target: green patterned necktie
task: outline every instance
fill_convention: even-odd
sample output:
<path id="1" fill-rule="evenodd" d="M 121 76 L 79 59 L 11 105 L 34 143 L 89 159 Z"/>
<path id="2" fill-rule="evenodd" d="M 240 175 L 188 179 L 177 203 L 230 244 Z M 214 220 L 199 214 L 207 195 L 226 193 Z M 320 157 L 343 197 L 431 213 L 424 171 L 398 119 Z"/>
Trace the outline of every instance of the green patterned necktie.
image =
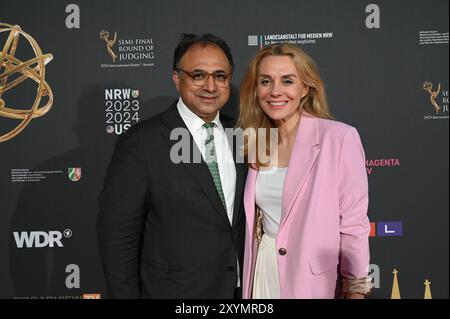
<path id="1" fill-rule="evenodd" d="M 212 123 L 204 123 L 202 127 L 205 127 L 207 131 L 207 137 L 205 143 L 205 160 L 207 164 L 213 179 L 215 185 L 223 205 L 226 211 L 226 204 L 224 194 L 222 189 L 220 176 L 218 168 L 215 147 L 214 139 L 213 130 L 215 123 L 211 122 Z"/>

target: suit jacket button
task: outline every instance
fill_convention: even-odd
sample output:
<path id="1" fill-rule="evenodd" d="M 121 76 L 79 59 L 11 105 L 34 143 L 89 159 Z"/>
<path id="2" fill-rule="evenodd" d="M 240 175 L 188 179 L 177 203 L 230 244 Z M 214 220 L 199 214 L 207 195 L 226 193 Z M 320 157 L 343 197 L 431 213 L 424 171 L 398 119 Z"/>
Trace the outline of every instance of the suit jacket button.
<path id="1" fill-rule="evenodd" d="M 287 252 L 285 248 L 280 248 L 279 251 L 278 251 L 281 256 L 287 255 L 286 254 Z"/>
<path id="2" fill-rule="evenodd" d="M 235 267 L 231 266 L 230 266 L 226 269 L 231 272 L 235 271 Z"/>

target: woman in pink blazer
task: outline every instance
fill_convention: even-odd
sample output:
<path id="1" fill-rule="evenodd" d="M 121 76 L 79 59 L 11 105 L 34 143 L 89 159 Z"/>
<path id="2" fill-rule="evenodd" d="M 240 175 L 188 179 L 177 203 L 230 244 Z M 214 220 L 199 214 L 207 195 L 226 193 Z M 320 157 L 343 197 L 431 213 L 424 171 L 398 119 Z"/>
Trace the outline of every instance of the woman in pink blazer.
<path id="1" fill-rule="evenodd" d="M 246 183 L 244 199 L 247 220 L 243 280 L 243 298 L 364 298 L 371 288 L 371 282 L 368 276 L 369 256 L 368 236 L 371 229 L 367 215 L 368 203 L 368 184 L 365 166 L 365 155 L 358 133 L 355 128 L 331 119 L 322 82 L 316 64 L 305 52 L 290 44 L 277 44 L 261 50 L 251 62 L 241 87 L 240 98 L 240 124 L 247 136 L 244 152 L 250 167 Z M 275 135 L 268 132 L 275 127 Z M 264 152 L 267 159 L 261 159 Z"/>

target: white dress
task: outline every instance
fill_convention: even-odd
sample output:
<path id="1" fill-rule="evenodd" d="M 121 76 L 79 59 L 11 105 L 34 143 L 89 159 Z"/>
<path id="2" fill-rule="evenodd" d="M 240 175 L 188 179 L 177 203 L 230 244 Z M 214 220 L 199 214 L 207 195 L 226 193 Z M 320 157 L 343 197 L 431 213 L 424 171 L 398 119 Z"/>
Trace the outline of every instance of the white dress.
<path id="1" fill-rule="evenodd" d="M 253 283 L 252 298 L 257 299 L 280 299 L 279 275 L 278 271 L 276 245 L 276 237 L 278 232 L 281 216 L 281 205 L 283 188 L 287 167 L 281 168 L 273 167 L 269 169 L 260 169 L 257 177 L 255 195 L 256 204 L 263 214 L 262 222 L 264 233 L 260 242 L 257 255 Z"/>

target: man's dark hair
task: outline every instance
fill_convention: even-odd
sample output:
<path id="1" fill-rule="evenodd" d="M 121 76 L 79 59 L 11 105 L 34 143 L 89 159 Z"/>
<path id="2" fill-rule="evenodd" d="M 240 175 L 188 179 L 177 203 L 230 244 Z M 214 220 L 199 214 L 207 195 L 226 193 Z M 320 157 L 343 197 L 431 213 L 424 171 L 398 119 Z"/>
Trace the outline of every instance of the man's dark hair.
<path id="1" fill-rule="evenodd" d="M 234 69 L 234 64 L 233 59 L 230 48 L 225 41 L 221 38 L 217 36 L 208 33 L 200 36 L 193 34 L 182 34 L 179 42 L 174 52 L 173 61 L 173 70 L 178 72 L 180 60 L 183 56 L 189 49 L 195 45 L 200 44 L 204 46 L 211 45 L 215 45 L 219 47 L 225 54 L 230 64 L 232 73 Z"/>

